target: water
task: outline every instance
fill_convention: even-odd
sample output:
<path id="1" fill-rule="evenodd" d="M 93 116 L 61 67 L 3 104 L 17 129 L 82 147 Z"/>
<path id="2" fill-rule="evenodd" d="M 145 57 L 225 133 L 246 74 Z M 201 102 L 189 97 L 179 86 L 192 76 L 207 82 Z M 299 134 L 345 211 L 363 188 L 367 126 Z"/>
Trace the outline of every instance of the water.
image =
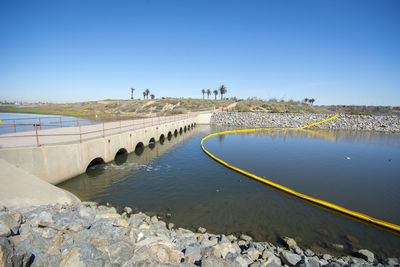
<path id="1" fill-rule="evenodd" d="M 52 115 L 34 114 L 20 113 L 0 113 L 0 118 L 1 122 L 0 127 L 0 134 L 19 132 L 27 131 L 31 131 L 35 130 L 34 124 L 40 124 L 39 129 L 48 129 L 53 128 L 60 127 L 61 122 L 63 126 L 74 125 L 81 125 L 93 123 L 92 121 L 87 120 L 79 119 L 75 117 L 68 116 Z M 22 123 L 30 125 L 19 125 L 15 126 L 6 124 L 14 124 L 14 118 L 16 123 Z"/>
<path id="2" fill-rule="evenodd" d="M 229 170 L 218 164 L 202 152 L 200 145 L 201 138 L 210 133 L 228 129 L 205 126 L 196 128 L 161 144 L 157 142 L 153 148 L 146 147 L 141 151 L 117 157 L 115 162 L 92 168 L 86 173 L 59 185 L 75 194 L 83 200 L 93 200 L 102 203 L 108 202 L 120 208 L 128 206 L 151 215 L 158 215 L 180 227 L 192 229 L 202 226 L 214 233 L 250 234 L 258 241 L 280 242 L 280 236 L 292 236 L 301 246 L 319 252 L 339 255 L 363 248 L 370 249 L 382 257 L 400 256 L 400 237 L 327 211 L 285 195 Z M 313 132 L 284 130 L 220 136 L 209 139 L 205 144 L 209 151 L 229 163 L 298 191 L 395 224 L 400 224 L 400 181 L 397 176 L 400 171 L 400 135 L 339 131 L 331 132 L 323 131 Z M 343 245 L 345 249 L 339 249 L 336 244 Z"/>

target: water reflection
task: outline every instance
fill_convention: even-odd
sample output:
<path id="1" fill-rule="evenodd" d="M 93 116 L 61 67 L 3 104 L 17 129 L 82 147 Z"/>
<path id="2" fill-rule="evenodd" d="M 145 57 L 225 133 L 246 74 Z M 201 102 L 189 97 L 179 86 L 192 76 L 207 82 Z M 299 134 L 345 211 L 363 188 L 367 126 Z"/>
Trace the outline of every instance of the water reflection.
<path id="1" fill-rule="evenodd" d="M 152 167 L 147 166 L 149 162 L 167 152 L 179 143 L 191 138 L 191 136 L 200 132 L 202 127 L 197 126 L 189 132 L 171 138 L 166 142 L 156 142 L 150 143 L 148 147 L 144 147 L 143 143 L 139 143 L 136 147 L 134 153 L 117 153 L 114 161 L 106 164 L 94 164 L 93 166 L 89 166 L 85 173 L 57 185 L 58 186 L 64 189 L 72 192 L 82 200 L 90 200 L 95 195 L 100 193 L 111 185 L 123 181 L 143 169 L 148 169 Z"/>
<path id="2" fill-rule="evenodd" d="M 343 254 L 365 247 L 381 256 L 400 256 L 400 238 L 287 196 L 231 171 L 216 163 L 203 153 L 199 145 L 202 138 L 210 133 L 235 129 L 231 127 L 197 127 L 193 130 L 163 143 L 156 143 L 154 149 L 139 147 L 120 166 L 114 163 L 106 164 L 98 177 L 91 177 L 85 174 L 60 186 L 85 199 L 107 202 L 118 207 L 131 206 L 152 215 L 163 216 L 165 221 L 172 221 L 177 227 L 194 228 L 202 226 L 214 233 L 236 234 L 247 233 L 259 241 L 279 242 L 281 236 L 292 236 L 302 246 L 321 253 Z M 348 131 L 263 131 L 246 134 L 228 134 L 223 139 L 215 138 L 208 139 L 205 145 L 209 151 L 227 162 L 301 192 L 393 223 L 399 223 L 400 215 L 400 182 L 397 177 L 400 169 L 399 135 Z M 344 248 L 338 249 L 337 243 Z"/>

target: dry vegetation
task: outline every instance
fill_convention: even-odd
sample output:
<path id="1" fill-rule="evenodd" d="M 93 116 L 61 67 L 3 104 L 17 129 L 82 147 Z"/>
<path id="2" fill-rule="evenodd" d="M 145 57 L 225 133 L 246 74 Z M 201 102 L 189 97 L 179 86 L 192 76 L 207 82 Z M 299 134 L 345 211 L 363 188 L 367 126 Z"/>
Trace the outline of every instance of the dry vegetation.
<path id="1" fill-rule="evenodd" d="M 185 98 L 162 98 L 164 99 L 144 100 L 137 99 L 133 100 L 106 100 L 74 103 L 62 104 L 43 104 L 36 107 L 28 107 L 24 108 L 18 107 L 14 107 L 0 106 L 0 112 L 36 113 L 43 114 L 47 114 L 66 115 L 92 119 L 101 120 L 106 120 L 125 119 L 135 117 L 141 117 L 159 115 L 165 115 L 184 114 L 188 112 L 207 111 L 219 110 L 219 111 L 242 112 L 260 112 L 283 113 L 329 113 L 338 112 L 350 114 L 369 114 L 379 110 L 383 113 L 399 113 L 399 107 L 374 107 L 371 113 L 371 107 L 359 106 L 316 106 L 299 101 L 267 100 L 252 99 L 244 100 L 229 99 L 223 100 L 209 100 Z"/>

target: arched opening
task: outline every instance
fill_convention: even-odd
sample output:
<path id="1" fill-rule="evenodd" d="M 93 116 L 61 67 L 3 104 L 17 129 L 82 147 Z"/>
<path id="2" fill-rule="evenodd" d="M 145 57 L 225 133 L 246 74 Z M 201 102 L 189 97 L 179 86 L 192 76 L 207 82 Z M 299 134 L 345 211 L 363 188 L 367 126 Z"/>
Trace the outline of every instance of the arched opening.
<path id="1" fill-rule="evenodd" d="M 155 138 L 152 137 L 149 141 L 149 148 L 152 149 L 155 147 Z"/>
<path id="2" fill-rule="evenodd" d="M 190 123 L 187 127 L 188 130 L 190 130 Z"/>
<path id="3" fill-rule="evenodd" d="M 184 127 L 184 131 L 185 133 L 187 129 L 185 125 Z"/>
<path id="4" fill-rule="evenodd" d="M 182 126 L 179 131 L 179 132 L 181 135 L 183 131 Z"/>
<path id="5" fill-rule="evenodd" d="M 89 176 L 95 176 L 101 173 L 104 169 L 103 167 L 104 167 L 105 162 L 102 157 L 97 157 L 91 161 L 87 167 L 86 172 Z"/>
<path id="6" fill-rule="evenodd" d="M 162 144 L 163 144 L 165 140 L 165 138 L 164 134 L 161 134 L 159 140 L 161 145 Z"/>
<path id="7" fill-rule="evenodd" d="M 118 150 L 115 156 L 114 160 L 117 165 L 121 165 L 126 162 L 128 157 L 128 153 L 126 149 L 124 148 L 122 148 Z"/>
<path id="8" fill-rule="evenodd" d="M 144 144 L 141 142 L 140 142 L 136 145 L 135 150 L 136 151 L 134 151 L 137 156 L 138 154 L 138 156 L 142 154 L 144 149 Z"/>
<path id="9" fill-rule="evenodd" d="M 175 129 L 174 134 L 175 138 L 178 134 L 178 133 L 177 129 Z"/>
<path id="10" fill-rule="evenodd" d="M 171 140 L 172 136 L 172 135 L 171 131 L 169 131 L 167 136 L 168 140 Z"/>

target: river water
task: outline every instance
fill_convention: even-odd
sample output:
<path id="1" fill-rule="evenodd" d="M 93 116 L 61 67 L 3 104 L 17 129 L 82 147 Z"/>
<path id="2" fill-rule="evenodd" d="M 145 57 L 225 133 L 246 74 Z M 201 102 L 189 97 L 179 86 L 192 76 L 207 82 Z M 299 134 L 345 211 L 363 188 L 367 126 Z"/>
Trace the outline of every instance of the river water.
<path id="1" fill-rule="evenodd" d="M 192 130 L 150 147 L 138 149 L 133 153 L 118 156 L 114 162 L 93 167 L 85 173 L 59 185 L 75 194 L 83 200 L 90 200 L 111 204 L 121 209 L 125 206 L 154 215 L 161 216 L 166 222 L 173 222 L 176 226 L 192 229 L 203 226 L 213 233 L 236 234 L 247 233 L 258 241 L 267 241 L 280 244 L 280 236 L 292 236 L 301 246 L 318 252 L 339 255 L 363 248 L 367 248 L 383 257 L 400 255 L 400 237 L 327 211 L 288 196 L 229 170 L 213 161 L 200 149 L 200 140 L 209 133 L 228 129 L 226 127 L 198 126 Z M 251 134 L 236 134 L 214 137 L 206 141 L 205 145 L 209 151 L 229 163 L 305 194 L 337 204 L 395 224 L 400 224 L 400 135 L 363 132 L 329 131 L 276 130 Z"/>
<path id="2" fill-rule="evenodd" d="M 93 121 L 85 120 L 70 116 L 51 115 L 37 114 L 15 113 L 0 113 L 0 134 L 19 132 L 27 131 L 31 131 L 35 130 L 34 124 L 38 125 L 39 129 L 47 129 L 54 128 L 62 126 L 81 125 L 93 123 Z"/>

